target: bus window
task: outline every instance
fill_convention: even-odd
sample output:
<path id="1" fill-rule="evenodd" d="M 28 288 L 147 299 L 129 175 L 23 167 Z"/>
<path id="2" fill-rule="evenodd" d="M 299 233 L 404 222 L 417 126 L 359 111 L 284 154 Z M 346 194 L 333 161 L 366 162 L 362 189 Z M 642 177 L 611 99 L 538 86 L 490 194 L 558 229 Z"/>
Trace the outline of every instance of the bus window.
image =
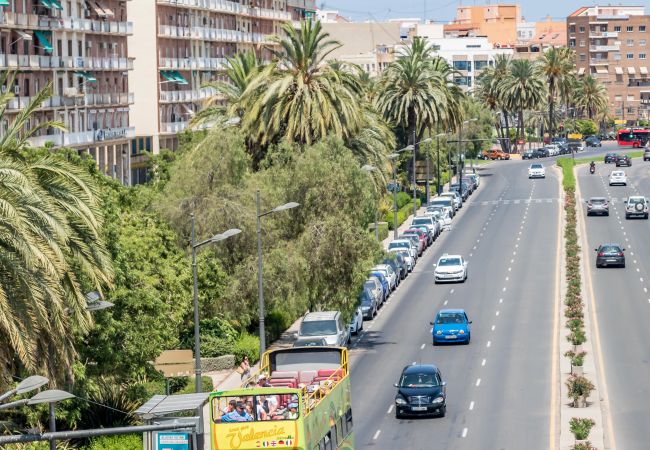
<path id="1" fill-rule="evenodd" d="M 280 420 L 295 420 L 299 418 L 299 413 L 298 396 L 295 394 L 278 394 L 266 393 L 262 395 L 234 396 L 214 397 L 212 405 L 212 413 L 213 421 L 217 423 L 225 422 L 263 421 Z"/>
<path id="2" fill-rule="evenodd" d="M 352 416 L 352 412 L 351 408 L 348 410 L 345 415 L 346 431 L 346 435 L 352 432 L 353 422 Z"/>
<path id="3" fill-rule="evenodd" d="M 256 414 L 254 406 L 254 396 L 225 396 L 223 397 L 218 397 L 213 399 L 213 420 L 216 422 L 247 422 L 256 420 Z"/>

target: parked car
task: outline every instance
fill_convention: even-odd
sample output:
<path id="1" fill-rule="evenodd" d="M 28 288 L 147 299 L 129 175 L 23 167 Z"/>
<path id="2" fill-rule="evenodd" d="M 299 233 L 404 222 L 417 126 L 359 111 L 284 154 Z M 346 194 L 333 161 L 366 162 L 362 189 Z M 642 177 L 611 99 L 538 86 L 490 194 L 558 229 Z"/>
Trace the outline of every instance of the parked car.
<path id="1" fill-rule="evenodd" d="M 621 170 L 614 170 L 616 171 L 612 171 L 609 177 L 609 184 L 610 186 L 617 185 L 622 185 L 626 186 L 627 184 L 627 178 L 625 172 Z"/>
<path id="2" fill-rule="evenodd" d="M 450 208 L 450 215 L 452 219 L 455 215 L 455 211 L 452 199 L 444 197 L 436 197 L 432 199 L 431 199 L 429 203 L 428 207 L 439 206 L 446 206 Z"/>
<path id="3" fill-rule="evenodd" d="M 569 152 L 567 153 L 575 152 L 579 152 L 584 150 L 585 149 L 584 144 L 580 141 L 572 141 L 567 144 L 568 146 Z"/>
<path id="4" fill-rule="evenodd" d="M 442 309 L 437 314 L 434 320 L 430 323 L 433 327 L 432 332 L 433 345 L 437 345 L 443 342 L 450 343 L 454 343 L 461 342 L 465 344 L 469 344 L 471 340 L 470 324 L 472 323 L 463 309 Z"/>
<path id="5" fill-rule="evenodd" d="M 470 193 L 470 195 L 473 194 L 477 187 L 475 183 L 474 179 L 468 176 L 462 176 L 461 181 L 467 185 L 469 189 Z"/>
<path id="6" fill-rule="evenodd" d="M 408 265 L 401 253 L 392 253 L 391 256 L 384 259 L 382 263 L 390 265 L 397 274 L 400 281 L 406 278 L 408 274 Z"/>
<path id="7" fill-rule="evenodd" d="M 404 416 L 411 415 L 437 415 L 444 418 L 446 411 L 446 382 L 442 381 L 442 376 L 438 368 L 433 365 L 427 365 L 419 364 L 405 366 L 401 373 L 399 381 L 393 385 L 397 388 L 395 400 L 395 417 L 399 419 Z"/>
<path id="8" fill-rule="evenodd" d="M 546 146 L 546 150 L 548 151 L 550 156 L 555 156 L 559 155 L 560 151 L 560 149 L 558 145 L 556 144 L 550 144 Z"/>
<path id="9" fill-rule="evenodd" d="M 456 183 L 453 183 L 449 185 L 449 191 L 457 191 L 461 196 L 464 202 L 469 196 L 469 190 L 466 184 L 461 182 L 460 184 Z"/>
<path id="10" fill-rule="evenodd" d="M 435 207 L 431 207 L 427 209 L 426 215 L 436 219 L 440 224 L 443 230 L 450 227 L 452 221 L 448 210 L 444 209 L 438 209 Z"/>
<path id="11" fill-rule="evenodd" d="M 349 327 L 350 334 L 357 335 L 363 328 L 363 313 L 360 305 L 355 310 L 354 314 L 350 322 Z"/>
<path id="12" fill-rule="evenodd" d="M 558 145 L 556 144 L 566 143 L 567 141 L 568 140 L 564 137 L 553 137 L 549 143 Z"/>
<path id="13" fill-rule="evenodd" d="M 473 180 L 475 185 L 475 188 L 478 188 L 480 185 L 480 177 L 475 173 L 468 173 L 470 174 L 466 174 L 465 176 Z"/>
<path id="14" fill-rule="evenodd" d="M 418 249 L 418 255 L 421 256 L 426 248 L 427 246 L 427 237 L 422 233 L 420 233 L 420 230 L 409 229 L 400 235 L 400 239 L 407 237 L 413 240 Z"/>
<path id="15" fill-rule="evenodd" d="M 418 254 L 417 247 L 414 248 L 411 239 L 397 239 L 399 240 L 394 240 L 389 243 L 388 251 L 398 250 L 401 249 L 408 250 L 413 260 L 414 265 L 417 261 Z"/>
<path id="16" fill-rule="evenodd" d="M 386 264 L 378 264 L 371 269 L 373 273 L 378 272 L 382 273 L 386 278 L 388 280 L 389 288 L 391 292 L 395 290 L 399 282 L 398 280 L 397 273 L 393 270 L 391 266 Z"/>
<path id="17" fill-rule="evenodd" d="M 441 226 L 437 220 L 433 217 L 427 216 L 414 217 L 411 223 L 412 226 L 416 226 L 423 225 L 431 228 L 434 234 L 434 240 L 440 234 L 441 230 Z"/>
<path id="18" fill-rule="evenodd" d="M 372 293 L 367 289 L 365 287 L 359 296 L 359 302 L 362 313 L 364 319 L 371 320 L 376 316 L 379 305 L 377 303 L 376 299 Z"/>
<path id="19" fill-rule="evenodd" d="M 452 199 L 455 210 L 457 211 L 462 208 L 464 198 L 456 191 L 447 191 L 449 192 L 444 192 L 440 194 L 440 197 L 446 197 Z"/>
<path id="20" fill-rule="evenodd" d="M 631 196 L 626 199 L 625 212 L 625 218 L 628 219 L 635 217 L 640 217 L 644 219 L 648 219 L 649 214 L 648 209 L 648 200 L 643 196 Z"/>
<path id="21" fill-rule="evenodd" d="M 395 248 L 387 250 L 388 252 L 396 255 L 400 255 L 406 265 L 407 270 L 407 274 L 412 271 L 415 265 L 415 261 L 413 257 L 408 249 Z"/>
<path id="22" fill-rule="evenodd" d="M 384 265 L 390 266 L 394 273 L 395 273 L 396 279 L 396 284 L 398 287 L 400 283 L 403 278 L 401 274 L 402 270 L 398 264 L 397 261 L 394 256 L 393 257 L 389 257 L 384 259 L 381 264 Z"/>
<path id="23" fill-rule="evenodd" d="M 448 206 L 437 204 L 432 204 L 432 202 L 430 202 L 428 206 L 425 214 L 433 213 L 437 211 L 438 212 L 442 215 L 447 214 L 447 216 L 448 214 L 450 221 L 453 216 L 454 212 L 453 210 L 453 206 Z"/>
<path id="24" fill-rule="evenodd" d="M 368 290 L 375 300 L 377 304 L 377 308 L 380 308 L 386 299 L 384 295 L 384 291 L 381 282 L 378 278 L 374 277 L 368 277 L 364 283 L 364 289 Z"/>
<path id="25" fill-rule="evenodd" d="M 547 148 L 543 147 L 545 148 L 540 148 L 535 150 L 534 152 L 537 158 L 549 157 L 550 155 L 550 153 Z"/>
<path id="26" fill-rule="evenodd" d="M 484 151 L 483 151 L 482 155 L 483 155 L 485 159 L 496 160 L 508 160 L 510 159 L 510 155 L 498 149 L 492 149 Z"/>
<path id="27" fill-rule="evenodd" d="M 625 166 L 630 167 L 632 164 L 631 158 L 629 156 L 625 155 L 618 155 L 615 161 L 615 163 L 616 167 Z"/>
<path id="28" fill-rule="evenodd" d="M 293 343 L 293 347 L 300 347 L 321 346 L 328 346 L 326 338 L 317 337 L 313 338 L 309 337 L 310 338 L 300 338 L 296 339 Z"/>
<path id="29" fill-rule="evenodd" d="M 298 339 L 305 338 L 322 338 L 326 340 L 328 346 L 337 346 L 342 347 L 348 345 L 350 340 L 349 328 L 344 325 L 341 313 L 338 311 L 325 311 L 321 312 L 312 312 L 305 314 L 301 322 L 298 334 Z"/>
<path id="30" fill-rule="evenodd" d="M 625 267 L 625 257 L 624 253 L 625 249 L 618 244 L 603 244 L 594 250 L 597 252 L 596 265 L 597 268 L 613 266 Z"/>
<path id="31" fill-rule="evenodd" d="M 537 158 L 536 154 L 534 150 L 526 150 L 522 155 L 522 160 L 530 159 L 534 159 Z"/>
<path id="32" fill-rule="evenodd" d="M 468 273 L 467 269 L 468 263 L 459 255 L 449 255 L 445 253 L 439 259 L 435 266 L 434 275 L 434 282 L 437 284 L 443 282 L 451 282 L 456 281 L 463 282 L 467 279 Z"/>
<path id="33" fill-rule="evenodd" d="M 595 214 L 601 214 L 609 216 L 609 204 L 606 198 L 602 197 L 592 197 L 587 201 L 587 215 L 589 216 Z"/>
<path id="34" fill-rule="evenodd" d="M 410 229 L 423 231 L 426 234 L 427 238 L 427 248 L 432 245 L 436 237 L 435 230 L 430 228 L 426 225 L 417 225 L 411 224 Z"/>
<path id="35" fill-rule="evenodd" d="M 602 147 L 602 144 L 600 140 L 597 136 L 588 136 L 585 140 L 585 145 L 588 147 Z"/>
<path id="36" fill-rule="evenodd" d="M 380 283 L 382 288 L 384 301 L 390 296 L 391 291 L 388 279 L 386 277 L 384 274 L 378 271 L 371 271 L 369 275 L 371 277 L 377 278 L 378 279 Z"/>
<path id="37" fill-rule="evenodd" d="M 604 157 L 604 163 L 608 164 L 611 163 L 615 163 L 619 155 L 615 153 L 607 153 Z"/>

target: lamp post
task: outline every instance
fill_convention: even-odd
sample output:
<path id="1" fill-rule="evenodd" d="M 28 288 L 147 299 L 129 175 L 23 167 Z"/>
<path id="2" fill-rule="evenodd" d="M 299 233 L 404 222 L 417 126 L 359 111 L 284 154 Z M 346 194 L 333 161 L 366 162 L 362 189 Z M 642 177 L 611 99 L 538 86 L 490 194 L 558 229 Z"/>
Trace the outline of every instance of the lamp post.
<path id="1" fill-rule="evenodd" d="M 260 192 L 258 188 L 256 192 L 256 206 L 257 228 L 258 263 L 258 292 L 259 312 L 260 344 L 260 361 L 266 348 L 265 337 L 265 314 L 264 307 L 263 284 L 263 267 L 262 254 L 261 231 L 261 218 L 270 214 L 294 208 L 300 205 L 298 203 L 292 202 L 286 203 L 264 213 L 260 213 Z"/>
<path id="2" fill-rule="evenodd" d="M 436 167 L 437 172 L 436 176 L 437 178 L 436 189 L 437 195 L 440 195 L 442 191 L 441 192 L 440 173 L 440 142 L 439 138 L 442 137 L 446 136 L 446 133 L 440 133 L 435 136 L 436 137 L 437 145 L 437 169 Z"/>
<path id="3" fill-rule="evenodd" d="M 427 143 L 431 142 L 431 138 L 427 138 L 419 142 L 415 142 L 415 133 L 413 137 L 414 142 L 413 149 L 413 216 L 416 217 L 417 213 L 417 195 L 416 172 L 416 159 L 417 145 L 423 143 Z"/>
<path id="4" fill-rule="evenodd" d="M 462 130 L 462 126 L 465 124 L 469 124 L 470 122 L 474 122 L 478 120 L 475 118 L 473 119 L 466 120 L 462 122 L 461 123 L 459 127 L 459 132 L 457 148 L 458 154 L 458 171 L 457 176 L 459 187 L 460 190 L 462 176 L 461 174 L 462 170 L 461 159 L 461 152 Z"/>
<path id="5" fill-rule="evenodd" d="M 374 224 L 375 234 L 376 240 L 379 241 L 378 220 L 378 204 L 375 208 L 375 212 L 374 216 L 375 220 Z M 366 164 L 360 168 L 365 172 L 369 174 L 376 169 L 374 166 Z M 377 194 L 377 189 L 375 185 L 375 191 Z"/>
<path id="6" fill-rule="evenodd" d="M 399 156 L 399 154 L 406 151 L 410 151 L 414 149 L 414 145 L 408 145 L 408 146 L 396 151 L 395 153 L 389 155 L 388 158 L 393 161 L 393 231 L 394 239 L 398 239 L 397 210 L 397 199 L 396 192 L 397 194 L 396 171 L 396 160 Z"/>

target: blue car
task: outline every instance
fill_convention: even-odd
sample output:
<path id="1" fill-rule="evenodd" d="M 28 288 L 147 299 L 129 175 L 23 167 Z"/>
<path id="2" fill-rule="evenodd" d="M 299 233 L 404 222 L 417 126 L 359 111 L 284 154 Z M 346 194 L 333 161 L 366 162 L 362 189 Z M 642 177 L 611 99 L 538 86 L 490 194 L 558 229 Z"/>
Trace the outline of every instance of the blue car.
<path id="1" fill-rule="evenodd" d="M 370 276 L 377 278 L 380 282 L 382 287 L 383 293 L 383 297 L 384 301 L 387 299 L 390 294 L 390 286 L 387 278 L 380 272 L 372 271 L 374 272 L 370 272 Z"/>
<path id="2" fill-rule="evenodd" d="M 433 326 L 432 331 L 433 345 L 437 345 L 440 343 L 452 343 L 461 342 L 467 345 L 470 343 L 471 337 L 470 324 L 472 323 L 463 309 L 442 309 L 437 314 L 434 321 L 429 323 Z"/>

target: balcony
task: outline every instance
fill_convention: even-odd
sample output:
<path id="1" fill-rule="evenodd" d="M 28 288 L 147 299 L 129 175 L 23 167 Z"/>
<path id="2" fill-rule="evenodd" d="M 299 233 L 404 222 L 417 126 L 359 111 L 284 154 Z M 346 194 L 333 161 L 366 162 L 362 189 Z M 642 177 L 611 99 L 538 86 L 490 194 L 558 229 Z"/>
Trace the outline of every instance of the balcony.
<path id="1" fill-rule="evenodd" d="M 616 38 L 619 36 L 619 32 L 613 31 L 610 31 L 606 32 L 590 32 L 589 35 L 590 38 Z"/>
<path id="2" fill-rule="evenodd" d="M 58 132 L 55 134 L 39 136 L 27 139 L 33 147 L 42 147 L 48 142 L 52 142 L 55 147 L 68 146 L 79 146 L 111 140 L 131 138 L 135 136 L 135 131 L 134 127 L 121 127 L 70 133 L 64 133 Z"/>
<path id="3" fill-rule="evenodd" d="M 187 121 L 183 122 L 162 122 L 160 132 L 163 133 L 173 133 L 171 134 L 179 133 L 185 130 L 188 126 L 188 122 Z"/>
<path id="4" fill-rule="evenodd" d="M 597 45 L 593 46 L 590 46 L 589 49 L 590 52 L 600 52 L 619 51 L 620 49 L 620 45 Z"/>
<path id="5" fill-rule="evenodd" d="M 0 26 L 15 27 L 25 29 L 34 29 L 78 31 L 94 33 L 105 33 L 127 35 L 132 35 L 133 31 L 133 22 L 104 21 L 75 18 L 58 18 L 28 14 L 10 12 L 6 12 L 0 15 Z"/>
<path id="6" fill-rule="evenodd" d="M 250 43 L 254 44 L 261 43 L 271 44 L 270 36 L 258 33 L 251 33 L 228 29 L 218 29 L 206 27 L 179 27 L 168 25 L 160 25 L 159 30 L 159 36 L 177 38 L 187 38 L 201 40 L 207 40 L 221 42 L 233 42 Z"/>
<path id="7" fill-rule="evenodd" d="M 159 69 L 202 70 L 224 70 L 227 66 L 227 60 L 224 58 L 159 58 Z"/>
<path id="8" fill-rule="evenodd" d="M 176 7 L 193 8 L 209 10 L 217 12 L 228 13 L 275 20 L 279 20 L 286 21 L 291 20 L 291 14 L 288 12 L 262 8 L 253 8 L 234 2 L 223 0 L 157 0 L 158 4 Z"/>
<path id="9" fill-rule="evenodd" d="M 628 87 L 646 87 L 650 86 L 650 79 L 633 79 L 628 81 Z"/>
<path id="10" fill-rule="evenodd" d="M 204 100 L 217 94 L 217 90 L 210 88 L 203 88 L 198 90 L 163 91 L 160 92 L 160 103 L 186 102 L 195 102 Z"/>
<path id="11" fill-rule="evenodd" d="M 79 107 L 104 106 L 116 106 L 120 105 L 124 106 L 133 104 L 134 100 L 134 93 L 105 93 L 97 94 L 91 93 L 89 94 L 79 93 L 72 95 L 66 91 L 63 96 L 55 95 L 45 100 L 41 105 L 40 109 L 68 107 L 72 108 Z M 15 96 L 8 101 L 7 106 L 7 111 L 18 111 L 23 109 L 29 104 L 33 97 L 25 96 Z M 72 92 L 76 92 L 75 88 L 70 88 Z"/>
<path id="12" fill-rule="evenodd" d="M 36 55 L 32 55 L 0 54 L 0 69 L 9 68 L 44 69 L 79 69 L 83 68 L 93 70 L 133 70 L 133 58 L 101 58 L 79 57 L 67 57 Z"/>

